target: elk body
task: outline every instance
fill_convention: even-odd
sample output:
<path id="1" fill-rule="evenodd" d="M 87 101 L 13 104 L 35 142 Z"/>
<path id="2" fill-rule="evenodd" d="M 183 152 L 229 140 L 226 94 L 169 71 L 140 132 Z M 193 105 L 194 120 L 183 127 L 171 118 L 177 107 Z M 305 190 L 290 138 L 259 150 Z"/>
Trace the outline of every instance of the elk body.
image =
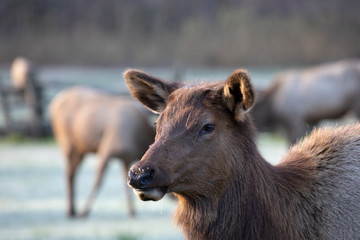
<path id="1" fill-rule="evenodd" d="M 110 96 L 90 88 L 80 87 L 73 87 L 62 92 L 53 100 L 50 106 L 50 111 L 53 130 L 56 139 L 66 158 L 66 174 L 68 197 L 68 216 L 75 216 L 74 197 L 74 179 L 79 166 L 85 154 L 90 153 L 97 153 L 99 160 L 99 165 L 97 170 L 96 177 L 92 191 L 86 203 L 85 209 L 80 216 L 86 216 L 97 193 L 101 183 L 106 166 L 111 158 L 118 158 L 124 163 L 125 177 L 130 165 L 134 160 L 139 160 L 153 141 L 155 133 L 153 128 L 149 123 L 147 117 L 150 114 L 131 98 L 123 96 Z M 131 191 L 127 186 L 127 195 L 130 215 L 134 215 L 134 210 L 131 198 Z"/>
<path id="2" fill-rule="evenodd" d="M 229 76 L 225 83 L 214 83 L 191 86 L 169 83 L 137 70 L 129 70 L 123 74 L 132 95 L 153 111 L 159 113 L 155 141 L 139 162 L 130 169 L 128 179 L 129 185 L 133 187 L 141 200 L 159 200 L 167 193 L 174 193 L 179 198 L 175 218 L 188 240 L 242 239 L 357 239 L 360 235 L 360 123 L 344 127 L 319 129 L 314 132 L 301 143 L 292 147 L 280 163 L 274 166 L 265 161 L 259 152 L 254 141 L 255 130 L 248 112 L 254 103 L 254 92 L 247 72 L 239 69 Z"/>
<path id="3" fill-rule="evenodd" d="M 301 70 L 291 70 L 280 73 L 276 78 L 273 84 L 261 94 L 252 112 L 255 122 L 256 127 L 260 130 L 268 130 L 278 126 L 284 126 L 290 143 L 294 143 L 300 138 L 304 136 L 307 130 L 309 130 L 320 121 L 324 119 L 334 119 L 339 118 L 352 111 L 360 118 L 360 60 L 344 60 L 338 62 L 321 65 Z"/>

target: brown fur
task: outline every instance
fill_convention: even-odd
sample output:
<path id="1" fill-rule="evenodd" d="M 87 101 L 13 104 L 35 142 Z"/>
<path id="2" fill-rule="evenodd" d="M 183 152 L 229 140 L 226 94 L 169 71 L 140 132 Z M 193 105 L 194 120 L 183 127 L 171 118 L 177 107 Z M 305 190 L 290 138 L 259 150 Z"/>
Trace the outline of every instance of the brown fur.
<path id="1" fill-rule="evenodd" d="M 130 165 L 133 161 L 140 159 L 153 141 L 155 133 L 147 118 L 149 113 L 130 98 L 117 96 L 110 96 L 92 89 L 81 87 L 73 87 L 62 92 L 53 100 L 50 106 L 50 111 L 53 130 L 58 143 L 63 151 L 67 161 L 66 165 L 68 196 L 68 216 L 75 216 L 74 195 L 73 182 L 78 168 L 85 154 L 90 153 L 96 153 L 99 158 L 99 165 L 93 189 L 88 199 L 84 210 L 80 216 L 86 216 L 97 193 L 101 183 L 106 166 L 111 158 L 119 158 L 124 164 L 126 176 Z M 127 195 L 130 215 L 134 215 L 134 210 L 131 198 L 131 193 L 127 187 Z"/>
<path id="2" fill-rule="evenodd" d="M 157 121 L 157 133 L 155 142 L 145 154 L 129 171 L 129 183 L 143 200 L 159 200 L 166 193 L 175 193 L 179 201 L 174 220 L 182 227 L 187 240 L 242 239 L 354 239 L 360 235 L 360 136 L 360 123 L 340 128 L 319 129 L 301 143 L 291 148 L 280 164 L 273 166 L 264 160 L 257 149 L 254 140 L 255 131 L 251 119 L 246 111 L 237 112 L 233 106 L 238 105 L 249 109 L 253 106 L 254 93 L 251 84 L 243 84 L 242 79 L 250 79 L 245 71 L 237 70 L 223 83 L 207 84 L 181 87 L 170 92 L 162 102 L 166 103 Z M 155 81 L 157 86 L 166 85 L 164 81 L 153 78 L 150 84 L 147 80 L 145 91 L 141 85 L 132 86 L 133 79 L 128 78 L 135 70 L 129 70 L 124 75 L 131 93 L 141 99 L 148 99 L 142 94 L 156 94 L 151 87 Z M 158 109 L 155 102 L 142 101 L 147 107 Z M 232 105 L 226 99 L 234 99 Z"/>

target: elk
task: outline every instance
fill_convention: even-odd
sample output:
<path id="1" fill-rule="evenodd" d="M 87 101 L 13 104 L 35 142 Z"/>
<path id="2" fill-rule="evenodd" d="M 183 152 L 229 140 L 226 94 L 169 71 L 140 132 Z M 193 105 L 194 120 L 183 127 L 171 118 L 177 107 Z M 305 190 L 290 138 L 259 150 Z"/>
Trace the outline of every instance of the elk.
<path id="1" fill-rule="evenodd" d="M 141 200 L 159 200 L 167 193 L 174 193 L 178 200 L 178 206 L 175 213 L 175 220 L 182 228 L 187 240 L 254 239 L 356 239 L 360 234 L 360 123 L 343 127 L 318 129 L 300 143 L 292 147 L 287 154 L 278 165 L 271 165 L 260 155 L 255 142 L 255 130 L 249 112 L 255 101 L 254 91 L 248 73 L 241 69 L 232 73 L 225 82 L 207 83 L 196 85 L 183 85 L 164 81 L 139 70 L 128 70 L 123 74 L 132 95 L 152 111 L 160 114 L 157 121 L 155 141 L 144 155 L 141 160 L 131 167 L 128 174 L 128 182 Z"/>
<path id="2" fill-rule="evenodd" d="M 99 163 L 93 188 L 83 211 L 79 216 L 84 218 L 88 214 L 92 203 L 99 189 L 107 164 L 111 158 L 118 158 L 123 162 L 126 176 L 130 165 L 134 160 L 139 160 L 153 141 L 155 134 L 154 127 L 148 122 L 149 112 L 132 99 L 125 96 L 112 96 L 90 88 L 84 87 L 73 87 L 63 91 L 54 98 L 50 105 L 50 113 L 53 130 L 56 139 L 66 159 L 66 173 L 68 205 L 68 216 L 72 217 L 76 216 L 74 201 L 74 181 L 78 168 L 86 153 L 96 153 L 99 159 Z M 131 192 L 130 188 L 126 186 L 129 215 L 134 216 L 135 213 L 131 197 Z"/>
<path id="3" fill-rule="evenodd" d="M 11 74 L 12 82 L 15 88 L 18 89 L 24 89 L 29 78 L 34 77 L 35 72 L 35 68 L 33 64 L 27 59 L 23 57 L 18 57 L 14 59 L 14 60 L 11 67 Z"/>
<path id="4" fill-rule="evenodd" d="M 324 119 L 337 119 L 352 111 L 360 118 L 360 60 L 344 60 L 336 62 L 330 63 L 299 70 L 288 70 L 280 73 L 275 79 L 272 85 L 261 93 L 254 108 L 251 112 L 255 122 L 256 127 L 260 130 L 271 130 L 277 127 L 284 127 L 289 143 L 294 143 L 302 137 L 319 122 Z"/>

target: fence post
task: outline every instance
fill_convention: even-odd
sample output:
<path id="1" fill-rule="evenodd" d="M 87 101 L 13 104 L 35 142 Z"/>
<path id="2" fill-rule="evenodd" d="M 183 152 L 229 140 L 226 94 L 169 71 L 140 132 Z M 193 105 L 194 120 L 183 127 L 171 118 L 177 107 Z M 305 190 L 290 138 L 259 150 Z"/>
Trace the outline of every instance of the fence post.
<path id="1" fill-rule="evenodd" d="M 10 111 L 8 103 L 8 95 L 6 90 L 4 89 L 1 76 L 0 77 L 0 103 L 1 105 L 4 118 L 5 132 L 6 134 L 12 132 L 13 128 L 13 123 L 10 115 Z"/>

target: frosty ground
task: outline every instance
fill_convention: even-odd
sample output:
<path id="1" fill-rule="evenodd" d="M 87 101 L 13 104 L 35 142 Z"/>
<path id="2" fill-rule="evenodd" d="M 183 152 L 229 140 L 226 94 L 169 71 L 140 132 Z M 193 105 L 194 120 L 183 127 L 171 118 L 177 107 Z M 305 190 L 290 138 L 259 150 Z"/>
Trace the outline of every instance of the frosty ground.
<path id="1" fill-rule="evenodd" d="M 110 164 L 101 189 L 90 214 L 87 219 L 67 219 L 66 214 L 66 203 L 64 165 L 63 156 L 54 141 L 47 142 L 22 142 L 18 143 L 0 142 L 0 239 L 24 240 L 39 239 L 55 240 L 62 239 L 82 239 L 86 240 L 95 239 L 117 240 L 164 239 L 170 240 L 183 239 L 182 231 L 177 228 L 172 219 L 172 215 L 176 205 L 176 201 L 167 198 L 157 202 L 142 202 L 134 196 L 135 205 L 137 214 L 135 218 L 130 218 L 127 213 L 125 190 L 126 185 L 121 163 L 115 159 Z M 83 163 L 76 180 L 77 207 L 81 209 L 92 185 L 97 164 L 96 155 L 88 155 Z M 286 145 L 283 141 L 264 135 L 259 140 L 260 149 L 270 162 L 275 163 L 280 159 L 286 149 Z"/>

